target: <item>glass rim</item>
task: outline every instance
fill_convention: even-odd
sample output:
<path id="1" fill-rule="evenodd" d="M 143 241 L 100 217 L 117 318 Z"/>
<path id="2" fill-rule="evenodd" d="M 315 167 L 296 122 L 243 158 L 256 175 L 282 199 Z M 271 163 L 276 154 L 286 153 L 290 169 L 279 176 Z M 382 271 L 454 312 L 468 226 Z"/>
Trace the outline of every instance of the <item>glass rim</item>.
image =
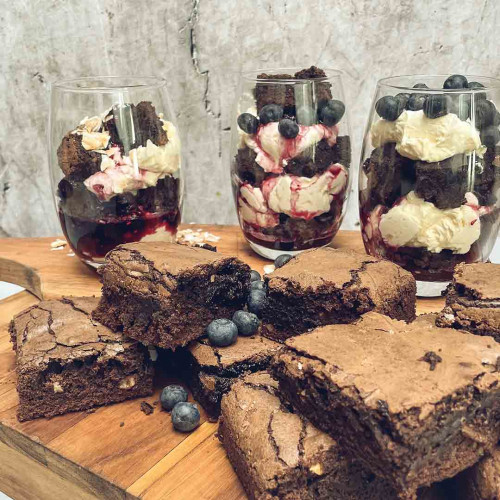
<path id="1" fill-rule="evenodd" d="M 263 73 L 272 74 L 284 74 L 295 73 L 308 68 L 298 67 L 270 67 L 266 68 L 262 68 L 240 71 L 240 77 L 246 81 L 282 84 L 298 84 L 305 83 L 309 81 L 320 82 L 330 81 L 331 79 L 341 77 L 344 73 L 343 71 L 331 68 L 320 68 L 326 73 L 326 77 L 313 77 L 304 79 L 286 78 L 288 79 L 269 78 L 258 78 L 256 75 Z"/>
<path id="2" fill-rule="evenodd" d="M 78 77 L 69 79 L 60 79 L 50 83 L 50 87 L 68 92 L 83 93 L 93 93 L 97 92 L 104 93 L 115 93 L 121 91 L 128 91 L 132 89 L 150 89 L 159 88 L 166 85 L 166 79 L 160 77 L 150 76 L 119 76 L 115 75 L 109 76 L 97 76 Z M 78 85 L 94 81 L 100 83 L 100 85 L 94 85 L 83 87 Z M 102 85 L 103 82 L 109 82 L 109 85 Z M 112 82 L 122 82 L 118 84 L 112 84 Z"/>
<path id="3" fill-rule="evenodd" d="M 415 88 L 407 85 L 395 84 L 399 79 L 412 78 L 415 80 L 429 78 L 442 78 L 444 80 L 450 76 L 450 74 L 407 74 L 403 75 L 396 75 L 382 78 L 377 81 L 377 87 L 380 86 L 391 88 L 398 90 L 408 90 L 412 92 L 425 93 L 434 93 L 438 92 L 445 93 L 479 93 L 494 89 L 500 88 L 500 79 L 495 77 L 464 74 L 468 81 L 475 81 L 475 79 L 480 82 L 481 80 L 490 82 L 490 84 L 483 87 L 473 89 L 467 88 L 456 89 L 432 88 Z"/>

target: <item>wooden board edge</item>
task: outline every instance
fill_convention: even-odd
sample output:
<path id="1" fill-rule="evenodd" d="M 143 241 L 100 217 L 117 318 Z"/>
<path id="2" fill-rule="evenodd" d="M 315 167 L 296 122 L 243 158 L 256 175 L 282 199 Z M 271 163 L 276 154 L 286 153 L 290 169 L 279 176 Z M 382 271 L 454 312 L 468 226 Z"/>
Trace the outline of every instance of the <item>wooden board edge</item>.
<path id="1" fill-rule="evenodd" d="M 103 477 L 67 459 L 17 431 L 0 422 L 0 442 L 18 454 L 22 455 L 19 461 L 26 462 L 25 458 L 36 467 L 43 466 L 47 472 L 47 481 L 53 474 L 89 495 L 99 498 L 104 498 L 111 500 L 137 500 L 139 498 L 110 482 Z M 19 471 L 18 483 L 22 484 L 24 476 L 30 471 L 23 467 Z M 47 498 L 42 495 L 40 499 Z"/>
<path id="2" fill-rule="evenodd" d="M 32 293 L 41 300 L 43 299 L 41 280 L 37 272 L 29 266 L 20 263 L 14 260 L 3 258 L 0 257 L 0 281 L 4 281 L 21 286 Z"/>

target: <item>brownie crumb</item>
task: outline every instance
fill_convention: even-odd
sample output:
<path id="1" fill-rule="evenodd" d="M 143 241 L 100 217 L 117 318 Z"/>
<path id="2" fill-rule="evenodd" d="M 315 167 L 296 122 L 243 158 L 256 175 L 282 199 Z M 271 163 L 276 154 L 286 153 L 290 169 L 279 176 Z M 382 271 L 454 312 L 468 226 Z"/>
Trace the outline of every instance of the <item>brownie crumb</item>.
<path id="1" fill-rule="evenodd" d="M 157 400 L 153 402 L 153 406 L 155 406 L 156 407 L 159 403 L 159 401 Z"/>
<path id="2" fill-rule="evenodd" d="M 119 423 L 120 427 L 124 427 L 125 423 L 122 421 L 121 423 L 120 421 L 120 425 Z"/>
<path id="3" fill-rule="evenodd" d="M 434 371 L 436 367 L 437 363 L 443 362 L 442 361 L 442 359 L 439 355 L 432 351 L 427 351 L 423 357 L 418 360 L 423 361 L 429 363 L 431 372 L 432 371 Z"/>
<path id="4" fill-rule="evenodd" d="M 141 411 L 147 415 L 151 415 L 154 411 L 154 407 L 152 405 L 145 401 L 142 401 L 140 405 L 140 407 Z"/>

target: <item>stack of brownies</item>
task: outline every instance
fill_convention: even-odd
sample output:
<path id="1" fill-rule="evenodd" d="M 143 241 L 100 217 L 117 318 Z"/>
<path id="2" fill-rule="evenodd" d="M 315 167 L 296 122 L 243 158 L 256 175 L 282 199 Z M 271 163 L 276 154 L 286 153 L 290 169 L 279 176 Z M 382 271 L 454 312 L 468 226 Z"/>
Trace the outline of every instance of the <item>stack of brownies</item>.
<path id="1" fill-rule="evenodd" d="M 244 308 L 251 286 L 251 269 L 236 258 L 174 244 L 138 243 L 124 245 L 109 253 L 100 272 L 103 284 L 101 300 L 85 298 L 43 302 L 17 316 L 10 327 L 18 359 L 19 419 L 48 416 L 145 395 L 152 391 L 152 366 L 149 356 L 152 346 L 163 349 L 156 369 L 168 369 L 184 380 L 212 420 L 220 417 L 219 436 L 249 498 L 322 499 L 493 499 L 499 496 L 500 466 L 497 444 L 500 438 L 500 344 L 496 342 L 500 325 L 500 266 L 481 264 L 459 266 L 448 291 L 446 307 L 440 315 L 415 316 L 416 290 L 414 277 L 395 264 L 353 252 L 324 248 L 304 252 L 264 278 L 265 301 L 258 333 L 226 347 L 213 347 L 203 333 L 212 319 L 231 318 L 234 312 Z"/>

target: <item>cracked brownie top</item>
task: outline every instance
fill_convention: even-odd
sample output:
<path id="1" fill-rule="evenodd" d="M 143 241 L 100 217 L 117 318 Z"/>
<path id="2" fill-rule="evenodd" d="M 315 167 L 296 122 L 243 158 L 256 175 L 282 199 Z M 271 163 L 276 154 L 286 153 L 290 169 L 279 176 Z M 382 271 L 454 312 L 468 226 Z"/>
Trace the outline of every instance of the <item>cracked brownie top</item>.
<path id="1" fill-rule="evenodd" d="M 11 339 L 17 352 L 17 362 L 18 370 L 28 370 L 33 367 L 42 369 L 53 361 L 64 364 L 78 360 L 85 362 L 86 359 L 107 359 L 115 357 L 135 343 L 125 341 L 122 335 L 114 332 L 91 318 L 90 314 L 97 305 L 99 299 L 92 297 L 72 297 L 59 300 L 47 300 L 27 309 L 15 316 L 10 325 Z"/>
<path id="2" fill-rule="evenodd" d="M 289 350 L 277 356 L 277 364 L 285 363 L 289 371 L 294 373 L 297 378 L 305 377 L 307 373 L 328 373 L 328 378 L 337 386 L 372 409 L 380 410 L 382 404 L 389 413 L 398 413 L 420 408 L 420 420 L 436 409 L 436 405 L 448 397 L 463 395 L 472 386 L 482 393 L 496 388 L 500 382 L 498 367 L 500 348 L 490 337 L 480 337 L 449 329 L 440 329 L 425 319 L 409 324 L 372 312 L 363 316 L 362 321 L 349 325 L 331 325 L 318 328 L 310 333 L 286 341 Z"/>

